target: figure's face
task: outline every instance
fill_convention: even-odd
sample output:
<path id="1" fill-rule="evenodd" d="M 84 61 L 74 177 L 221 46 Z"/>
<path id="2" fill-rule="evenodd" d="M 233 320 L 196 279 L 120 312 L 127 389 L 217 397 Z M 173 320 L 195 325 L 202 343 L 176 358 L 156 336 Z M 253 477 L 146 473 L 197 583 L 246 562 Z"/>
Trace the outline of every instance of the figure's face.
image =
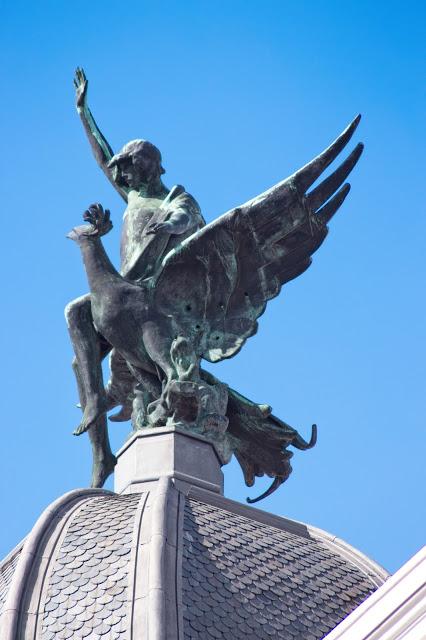
<path id="1" fill-rule="evenodd" d="M 130 158 L 123 159 L 117 164 L 114 167 L 113 172 L 113 176 L 116 183 L 120 186 L 129 188 L 134 187 L 135 179 L 132 159 Z"/>
<path id="2" fill-rule="evenodd" d="M 114 168 L 114 178 L 118 185 L 128 188 L 138 190 L 143 185 L 148 184 L 156 173 L 158 163 L 147 154 L 140 153 L 136 156 L 131 156 L 123 157 Z"/>

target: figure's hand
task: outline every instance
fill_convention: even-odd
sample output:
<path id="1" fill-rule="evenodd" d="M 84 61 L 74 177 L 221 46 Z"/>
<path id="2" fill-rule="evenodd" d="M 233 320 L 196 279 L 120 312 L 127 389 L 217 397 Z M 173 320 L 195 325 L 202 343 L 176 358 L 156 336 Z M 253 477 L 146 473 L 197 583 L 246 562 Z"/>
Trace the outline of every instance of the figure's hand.
<path id="1" fill-rule="evenodd" d="M 161 223 L 153 223 L 149 225 L 146 229 L 145 234 L 148 235 L 160 233 L 166 233 L 171 234 L 173 230 L 173 225 L 169 222 L 165 222 Z"/>
<path id="2" fill-rule="evenodd" d="M 101 204 L 97 203 L 90 206 L 83 214 L 83 219 L 90 224 L 88 225 L 83 225 L 73 228 L 67 235 L 68 238 L 80 244 L 82 244 L 85 240 L 98 238 L 108 233 L 113 227 L 113 225 L 110 219 L 110 212 L 108 209 L 104 210 Z M 77 431 L 75 435 L 79 435 L 83 431 Z"/>
<path id="3" fill-rule="evenodd" d="M 77 108 L 83 108 L 86 103 L 87 95 L 88 81 L 82 68 L 77 67 L 75 74 L 74 80 L 74 84 L 76 91 L 76 104 Z"/>
<path id="4" fill-rule="evenodd" d="M 195 225 L 195 218 L 189 214 L 185 209 L 179 209 L 174 211 L 167 221 L 159 223 L 152 223 L 147 226 L 145 233 L 147 235 L 159 233 L 166 233 L 170 235 L 180 235 L 186 232 Z"/>
<path id="5" fill-rule="evenodd" d="M 91 225 L 88 229 L 86 235 L 91 236 L 102 236 L 108 233 L 113 227 L 110 217 L 110 211 L 107 209 L 104 210 L 101 204 L 97 203 L 90 206 L 83 214 L 83 219 Z"/>

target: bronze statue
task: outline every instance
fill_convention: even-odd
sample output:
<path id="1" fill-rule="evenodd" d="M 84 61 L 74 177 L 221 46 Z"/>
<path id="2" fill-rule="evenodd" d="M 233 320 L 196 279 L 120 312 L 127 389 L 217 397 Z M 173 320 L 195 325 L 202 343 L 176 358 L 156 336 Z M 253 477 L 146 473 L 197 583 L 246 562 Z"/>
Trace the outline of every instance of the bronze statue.
<path id="1" fill-rule="evenodd" d="M 200 368 L 201 358 L 213 362 L 234 356 L 257 330 L 257 319 L 265 309 L 268 300 L 278 295 L 282 285 L 304 272 L 311 263 L 311 257 L 327 235 L 327 224 L 349 193 L 349 184 L 342 185 L 362 153 L 363 146 L 359 143 L 344 162 L 315 188 L 307 191 L 348 143 L 359 123 L 359 115 L 329 148 L 293 175 L 242 206 L 232 209 L 206 226 L 196 201 L 179 185 L 168 190 L 160 179 L 164 171 L 159 150 L 146 140 L 130 141 L 116 156 L 98 128 L 87 105 L 87 81 L 82 69 L 76 71 L 77 108 L 99 165 L 127 203 L 122 234 L 120 274 L 112 265 L 100 240 L 112 227 L 109 211 L 98 204 L 90 206 L 83 216 L 88 225 L 74 228 L 68 236 L 80 244 L 91 293 L 71 303 L 65 312 L 76 356 L 74 363 L 84 417 L 74 433 L 90 432 L 94 454 L 93 486 L 101 486 L 115 465 L 106 430 L 106 412 L 116 406 L 122 407 L 113 420 L 131 420 L 134 429 L 172 424 L 202 434 L 214 443 L 224 464 L 235 454 L 244 472 L 246 483 L 251 487 L 256 476 L 266 474 L 275 479 L 269 489 L 259 499 L 275 490 L 291 473 L 289 444 L 304 450 L 316 444 L 316 426 L 308 443 L 295 430 L 271 415 L 270 407 L 249 401 Z M 104 389 L 101 360 L 110 351 L 111 379 Z"/>

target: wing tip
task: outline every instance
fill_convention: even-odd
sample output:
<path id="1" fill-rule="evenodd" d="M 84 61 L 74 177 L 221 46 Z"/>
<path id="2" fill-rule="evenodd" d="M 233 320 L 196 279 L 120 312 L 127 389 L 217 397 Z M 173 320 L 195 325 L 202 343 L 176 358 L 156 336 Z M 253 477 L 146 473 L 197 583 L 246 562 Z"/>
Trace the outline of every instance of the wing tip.
<path id="1" fill-rule="evenodd" d="M 348 129 L 349 128 L 353 130 L 355 130 L 358 126 L 362 117 L 361 113 L 358 113 L 353 119 L 349 125 Z"/>
<path id="2" fill-rule="evenodd" d="M 361 119 L 361 115 L 359 112 L 355 117 L 349 124 L 341 135 L 340 138 L 345 138 L 347 135 L 348 137 L 344 146 L 346 146 L 347 143 L 352 136 L 359 124 Z"/>
<path id="3" fill-rule="evenodd" d="M 337 157 L 350 141 L 361 119 L 361 114 L 358 114 L 334 141 L 334 142 L 306 165 L 297 171 L 292 177 L 299 190 L 305 192 L 319 177 L 323 172 Z M 356 149 L 360 148 L 357 145 Z"/>
<path id="4" fill-rule="evenodd" d="M 328 202 L 316 212 L 317 216 L 324 222 L 322 223 L 328 224 L 334 215 L 341 206 L 346 198 L 351 188 L 350 183 L 346 182 Z"/>

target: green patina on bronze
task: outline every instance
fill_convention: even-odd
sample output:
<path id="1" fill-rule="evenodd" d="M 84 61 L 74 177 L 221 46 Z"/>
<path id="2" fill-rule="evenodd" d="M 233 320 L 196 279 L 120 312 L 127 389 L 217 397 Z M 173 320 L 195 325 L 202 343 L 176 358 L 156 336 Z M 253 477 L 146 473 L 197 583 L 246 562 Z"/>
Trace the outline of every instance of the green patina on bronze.
<path id="1" fill-rule="evenodd" d="M 91 205 L 84 214 L 85 225 L 73 229 L 68 236 L 80 245 L 91 292 L 69 304 L 65 312 L 75 353 L 74 365 L 83 413 L 76 435 L 88 431 L 92 444 L 94 460 L 92 486 L 101 486 L 116 464 L 109 445 L 106 417 L 108 410 L 120 408 L 110 421 L 132 420 L 133 429 L 175 425 L 200 434 L 214 443 L 224 465 L 234 453 L 242 468 L 246 483 L 251 487 L 256 477 L 266 474 L 273 478 L 272 486 L 257 500 L 273 492 L 291 473 L 289 445 L 304 450 L 316 443 L 316 425 L 307 443 L 296 430 L 272 415 L 270 406 L 248 400 L 201 368 L 202 358 L 214 363 L 237 354 L 248 338 L 257 332 L 257 321 L 268 301 L 279 294 L 282 285 L 304 272 L 311 264 L 311 257 L 327 236 L 327 224 L 349 193 L 349 184 L 343 184 L 361 155 L 363 146 L 359 143 L 343 163 L 314 189 L 308 190 L 349 142 L 359 122 L 359 115 L 330 147 L 293 175 L 243 205 L 232 209 L 206 226 L 197 201 L 178 184 L 169 190 L 162 181 L 163 169 L 160 151 L 144 139 L 129 142 L 115 155 L 99 129 L 87 105 L 87 79 L 80 68 L 76 73 L 77 108 L 98 164 L 127 204 L 122 230 L 120 271 L 115 270 L 100 240 L 112 227 L 109 211 L 98 204 Z M 110 379 L 104 387 L 101 362 L 110 353 Z"/>

